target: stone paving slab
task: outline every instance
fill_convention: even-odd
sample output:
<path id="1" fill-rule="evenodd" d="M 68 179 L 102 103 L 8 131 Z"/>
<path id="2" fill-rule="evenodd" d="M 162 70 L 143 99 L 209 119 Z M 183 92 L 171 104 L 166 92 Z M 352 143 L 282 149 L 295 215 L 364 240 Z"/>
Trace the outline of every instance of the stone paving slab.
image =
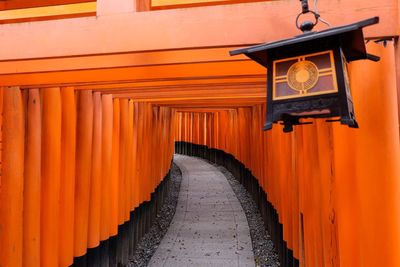
<path id="1" fill-rule="evenodd" d="M 150 261 L 149 266 L 172 266 L 176 267 L 183 266 L 255 266 L 249 229 L 246 217 L 241 206 L 224 175 L 215 167 L 201 159 L 180 155 L 175 155 L 175 161 L 182 172 L 182 183 L 175 215 L 164 238 Z"/>

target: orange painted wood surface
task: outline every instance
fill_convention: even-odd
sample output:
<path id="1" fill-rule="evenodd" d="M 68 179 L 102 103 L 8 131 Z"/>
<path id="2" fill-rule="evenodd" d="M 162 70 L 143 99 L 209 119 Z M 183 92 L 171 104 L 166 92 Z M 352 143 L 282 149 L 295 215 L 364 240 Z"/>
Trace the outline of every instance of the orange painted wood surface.
<path id="1" fill-rule="evenodd" d="M 72 264 L 74 255 L 74 237 L 75 195 L 75 172 L 76 164 L 75 160 L 76 156 L 76 124 L 77 120 L 76 99 L 75 92 L 73 87 L 61 87 L 62 111 L 62 117 L 61 152 L 61 180 L 60 203 L 60 218 L 59 225 L 60 237 L 59 250 L 60 254 L 59 259 L 59 266 L 67 266 Z"/>
<path id="2" fill-rule="evenodd" d="M 205 8 L 190 8 L 174 10 L 166 10 L 154 12 L 131 12 L 123 15 L 115 14 L 101 17 L 69 19 L 62 22 L 49 21 L 45 22 L 8 25 L 2 29 L 0 58 L 6 60 L 90 55 L 144 51 L 165 50 L 254 44 L 291 37 L 300 33 L 294 25 L 295 18 L 300 11 L 299 1 L 291 1 L 281 0 L 231 5 L 212 6 Z M 366 30 L 366 36 L 393 36 L 398 34 L 397 1 L 393 0 L 370 1 L 356 0 L 333 0 L 320 3 L 319 10 L 325 19 L 333 25 L 342 25 L 379 15 L 383 23 Z M 42 44 L 34 49 L 23 49 L 25 43 L 34 44 Z M 76 40 L 75 44 L 69 46 L 57 45 L 61 43 L 69 44 L 70 40 Z M 47 33 L 54 28 L 56 24 L 59 31 L 52 31 L 51 38 Z M 280 31 L 272 30 L 278 22 Z M 114 36 L 104 43 L 104 36 Z M 114 29 L 129 29 L 129 35 L 123 30 Z M 319 24 L 320 29 L 324 28 L 323 24 Z M 196 31 L 203 34 L 191 34 Z"/>
<path id="3" fill-rule="evenodd" d="M 366 62 L 357 62 L 350 64 L 350 77 L 357 118 L 360 125 L 360 129 L 353 129 L 337 124 L 330 124 L 322 120 L 313 120 L 313 125 L 296 126 L 291 134 L 283 134 L 281 126 L 276 125 L 272 131 L 261 132 L 264 118 L 265 106 L 259 105 L 243 108 L 223 108 L 213 111 L 214 123 L 210 123 L 212 116 L 200 116 L 201 109 L 194 111 L 179 111 L 176 116 L 175 140 L 204 145 L 222 150 L 233 155 L 249 168 L 267 194 L 269 200 L 278 211 L 280 221 L 283 225 L 283 238 L 302 266 L 339 266 L 343 267 L 364 266 L 396 266 L 400 264 L 396 251 L 400 244 L 400 207 L 399 203 L 400 151 L 398 123 L 398 103 L 395 62 L 395 47 L 393 42 L 389 42 L 386 47 L 373 43 L 368 44 L 368 50 L 382 57 L 380 63 Z M 199 125 L 206 125 L 206 131 L 215 133 L 209 137 L 214 139 L 212 146 L 199 136 Z M 205 104 L 204 113 L 209 112 Z M 299 221 L 302 216 L 304 225 Z"/>
<path id="4" fill-rule="evenodd" d="M 92 18 L 1 26 L 0 73 L 1 144 L 0 209 L 0 266 L 70 266 L 76 257 L 118 233 L 118 226 L 130 219 L 130 212 L 143 203 L 149 201 L 152 193 L 168 172 L 174 151 L 174 140 L 206 145 L 232 154 L 252 172 L 279 214 L 279 220 L 283 225 L 283 237 L 302 265 L 315 267 L 328 266 L 353 267 L 400 266 L 398 251 L 400 247 L 400 211 L 399 76 L 399 42 L 388 41 L 386 47 L 374 42 L 368 42 L 368 51 L 383 58 L 379 63 L 361 61 L 350 64 L 350 75 L 357 118 L 361 127 L 357 130 L 316 120 L 313 125 L 297 126 L 292 134 L 283 134 L 278 124 L 269 132 L 261 132 L 265 114 L 265 69 L 253 62 L 228 56 L 227 51 L 244 45 L 279 39 L 297 34 L 292 18 L 299 10 L 299 1 L 264 1 L 266 2 L 151 12 L 116 14 Z M 381 14 L 381 23 L 366 30 L 367 37 L 390 37 L 399 33 L 399 2 L 390 0 L 375 2 L 335 0 L 320 4 L 321 15 L 335 26 Z M 279 31 L 271 31 L 278 20 L 281 26 Z M 114 29 L 134 29 L 128 34 Z M 104 42 L 104 36 L 112 36 L 109 42 Z M 9 4 L 24 2 L 12 0 Z"/>
<path id="5" fill-rule="evenodd" d="M 100 241 L 100 221 L 101 203 L 102 199 L 101 190 L 102 185 L 101 183 L 102 151 L 102 103 L 101 94 L 97 92 L 93 94 L 93 132 L 91 161 L 92 167 L 89 194 L 90 194 L 89 207 L 89 212 L 88 216 L 89 220 L 88 225 L 88 248 L 93 248 L 98 246 Z"/>
<path id="6" fill-rule="evenodd" d="M 0 250 L 0 263 L 4 266 L 22 266 L 23 246 L 23 186 L 24 180 L 23 176 L 24 164 L 24 114 L 21 91 L 18 87 L 2 88 L 3 95 L 2 148 L 2 169 L 0 189 L 0 243 L 2 247 Z"/>
<path id="7" fill-rule="evenodd" d="M 134 144 L 134 104 L 132 99 L 129 99 L 128 104 L 128 137 L 126 149 L 128 154 L 126 159 L 127 169 L 128 190 L 127 199 L 127 210 L 129 213 L 134 209 L 135 205 L 135 196 L 134 190 L 137 188 L 134 188 L 135 180 L 138 178 L 133 174 L 135 166 L 134 161 L 134 153 L 136 153 L 133 146 Z"/>
<path id="8" fill-rule="evenodd" d="M 54 88 L 42 89 L 42 122 L 43 126 L 42 131 L 42 162 L 41 199 L 41 212 L 40 221 L 41 225 L 40 248 L 40 265 L 44 267 L 58 265 L 59 249 L 59 220 L 60 208 L 59 203 L 60 199 L 61 151 L 61 101 L 60 88 Z"/>
<path id="9" fill-rule="evenodd" d="M 142 141 L 137 139 L 139 138 L 138 134 L 138 107 L 137 102 L 131 102 L 132 107 L 133 117 L 133 132 L 132 153 L 132 173 L 133 179 L 132 186 L 133 208 L 134 208 L 138 207 L 141 199 L 140 198 L 140 192 L 141 190 L 139 182 L 138 169 L 138 151 L 137 146 L 138 148 L 138 142 Z"/>
<path id="10" fill-rule="evenodd" d="M 119 159 L 118 192 L 118 207 L 119 205 L 118 214 L 118 222 L 121 226 L 127 219 L 126 209 L 127 187 L 128 187 L 127 180 L 127 174 L 126 170 L 127 170 L 126 158 L 127 152 L 126 146 L 128 135 L 127 137 L 128 131 L 128 99 L 120 99 L 120 132 L 119 155 Z"/>
<path id="11" fill-rule="evenodd" d="M 113 130 L 113 104 L 111 95 L 102 95 L 102 151 L 101 184 L 101 206 L 100 229 L 100 240 L 102 241 L 107 239 L 110 235 L 111 215 L 112 177 L 112 152 Z"/>
<path id="12" fill-rule="evenodd" d="M 25 123 L 26 127 L 25 138 L 24 184 L 23 225 L 23 266 L 40 265 L 40 229 L 41 183 L 41 152 L 42 126 L 41 101 L 39 89 L 31 89 L 25 91 L 26 98 L 25 106 L 26 104 Z"/>
<path id="13" fill-rule="evenodd" d="M 92 151 L 93 129 L 93 100 L 92 91 L 79 91 L 77 103 L 77 130 L 76 153 L 75 203 L 74 230 L 74 256 L 81 256 L 86 253 L 88 242 L 88 232 L 90 197 L 90 185 L 92 170 Z"/>
<path id="14" fill-rule="evenodd" d="M 41 156 L 42 120 L 40 94 L 39 89 L 31 89 L 24 92 L 26 95 L 26 108 L 25 119 L 26 123 L 25 136 L 24 187 L 24 208 L 23 256 L 23 266 L 40 265 L 40 210 L 41 178 Z"/>
<path id="15" fill-rule="evenodd" d="M 112 152 L 112 162 L 111 185 L 111 206 L 110 229 L 110 235 L 113 236 L 118 233 L 119 217 L 119 195 L 118 197 L 119 191 L 119 154 L 120 146 L 119 148 L 120 138 L 120 102 L 118 98 L 113 100 L 113 119 Z"/>

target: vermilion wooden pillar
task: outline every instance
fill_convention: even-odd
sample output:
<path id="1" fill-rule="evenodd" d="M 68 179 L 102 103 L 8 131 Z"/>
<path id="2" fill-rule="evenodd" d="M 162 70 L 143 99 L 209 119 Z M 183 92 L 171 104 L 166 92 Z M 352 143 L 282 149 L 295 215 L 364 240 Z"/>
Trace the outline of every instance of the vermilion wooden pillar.
<path id="1" fill-rule="evenodd" d="M 113 236 L 118 233 L 119 215 L 119 156 L 120 124 L 120 102 L 118 98 L 113 100 L 113 115 L 112 150 L 112 160 L 111 191 L 111 195 L 110 199 L 111 205 L 110 230 L 110 235 Z"/>
<path id="2" fill-rule="evenodd" d="M 367 62 L 355 62 L 350 69 L 350 80 L 352 84 L 355 105 L 360 126 L 358 131 L 347 131 L 347 136 L 352 136 L 356 141 L 355 143 L 347 142 L 343 145 L 353 154 L 352 166 L 355 176 L 342 176 L 338 182 L 340 187 L 345 186 L 350 190 L 346 196 L 342 190 L 339 194 L 345 198 L 358 196 L 352 192 L 358 192 L 359 197 L 356 201 L 359 205 L 353 207 L 360 214 L 359 221 L 354 230 L 360 231 L 359 242 L 360 262 L 366 266 L 400 266 L 400 259 L 397 254 L 400 246 L 400 161 L 400 152 L 398 124 L 398 108 L 396 86 L 396 76 L 393 43 L 388 43 L 387 47 L 371 42 L 367 45 L 370 52 L 381 56 L 381 61 L 377 63 Z M 339 240 L 339 246 L 341 250 L 342 239 L 351 234 L 351 232 L 342 231 L 341 226 L 351 222 L 345 221 L 343 215 L 338 214 Z M 341 265 L 348 266 L 343 264 L 342 260 L 351 260 L 349 252 L 341 251 L 340 256 Z M 342 201 L 340 208 L 346 209 Z M 342 252 L 346 254 L 346 258 L 342 257 Z M 348 182 L 352 178 L 352 185 Z M 355 187 L 349 188 L 349 184 Z M 356 86 L 360 84 L 364 86 Z"/>
<path id="3" fill-rule="evenodd" d="M 23 266 L 40 266 L 40 227 L 41 171 L 41 143 L 42 133 L 41 102 L 39 89 L 31 89 L 25 91 L 27 104 L 25 118 L 26 131 L 25 144 L 25 158 L 24 181 L 24 209 L 23 222 L 24 226 L 23 237 Z"/>
<path id="4" fill-rule="evenodd" d="M 119 174 L 118 179 L 119 187 L 118 185 L 119 191 L 118 197 L 119 209 L 119 224 L 122 225 L 127 219 L 126 208 L 127 176 L 126 170 L 127 168 L 126 163 L 127 145 L 128 123 L 128 99 L 120 99 L 120 124 L 119 155 Z"/>
<path id="5" fill-rule="evenodd" d="M 144 197 L 144 189 L 143 191 L 144 186 L 143 177 L 144 173 L 143 170 L 144 154 L 143 150 L 144 142 L 142 141 L 144 128 L 143 103 L 136 103 L 135 106 L 135 110 L 137 114 L 137 140 L 138 138 L 137 145 L 137 166 L 136 171 L 138 178 L 138 191 L 139 195 L 138 198 L 138 202 L 140 205 L 143 201 Z"/>
<path id="6" fill-rule="evenodd" d="M 42 166 L 41 201 L 41 256 L 41 267 L 50 267 L 58 265 L 59 223 L 59 219 L 60 209 L 59 211 L 60 189 L 61 159 L 61 101 L 60 88 L 48 88 L 42 89 L 42 123 L 43 127 L 42 132 Z"/>
<path id="7" fill-rule="evenodd" d="M 18 87 L 3 88 L 3 102 L 2 143 L 2 174 L 0 182 L 0 242 L 1 246 L 0 253 L 0 265 L 17 267 L 22 266 L 23 226 L 23 182 L 24 160 L 24 125 L 23 106 L 21 93 Z"/>
<path id="8" fill-rule="evenodd" d="M 128 208 L 128 214 L 134 208 L 135 202 L 134 197 L 135 199 L 134 189 L 133 184 L 134 186 L 134 181 L 136 177 L 133 173 L 135 165 L 134 160 L 134 150 L 133 146 L 134 140 L 134 104 L 132 100 L 133 99 L 129 99 L 128 104 L 128 138 L 127 151 L 128 155 L 126 159 L 127 169 L 128 182 L 129 188 L 128 190 L 129 194 L 129 198 L 126 203 L 129 203 Z"/>
<path id="9" fill-rule="evenodd" d="M 101 178 L 102 156 L 102 101 L 100 92 L 95 92 L 93 95 L 93 129 L 92 152 L 92 159 L 91 161 L 92 167 L 90 184 L 90 188 L 88 188 L 90 195 L 88 231 L 88 248 L 93 248 L 99 245 L 100 237 L 100 222 L 101 200 Z"/>
<path id="10" fill-rule="evenodd" d="M 132 150 L 133 154 L 132 163 L 132 168 L 133 182 L 132 184 L 133 204 L 132 208 L 134 209 L 139 206 L 140 197 L 139 178 L 137 170 L 138 166 L 138 162 L 137 162 L 139 158 L 137 149 L 138 145 L 138 107 L 137 102 L 132 101 L 133 109 L 133 137 Z"/>
<path id="11" fill-rule="evenodd" d="M 105 240 L 109 237 L 110 233 L 111 209 L 111 189 L 112 179 L 111 175 L 112 155 L 112 150 L 113 118 L 113 108 L 112 95 L 108 94 L 106 95 L 102 95 L 102 157 L 101 176 L 102 174 L 101 183 L 101 199 L 100 234 L 100 241 Z"/>
<path id="12" fill-rule="evenodd" d="M 61 87 L 62 113 L 62 123 L 61 146 L 61 177 L 60 200 L 60 210 L 62 211 L 59 218 L 60 238 L 59 249 L 60 253 L 59 260 L 59 266 L 67 266 L 72 265 L 74 253 L 74 215 L 75 193 L 75 175 L 76 139 L 76 110 L 75 91 L 73 87 Z"/>
<path id="13" fill-rule="evenodd" d="M 89 210 L 90 188 L 92 152 L 93 122 L 93 96 L 91 90 L 80 91 L 78 95 L 77 120 L 76 167 L 75 196 L 75 206 L 74 229 L 74 256 L 81 256 L 85 254 L 87 249 Z"/>

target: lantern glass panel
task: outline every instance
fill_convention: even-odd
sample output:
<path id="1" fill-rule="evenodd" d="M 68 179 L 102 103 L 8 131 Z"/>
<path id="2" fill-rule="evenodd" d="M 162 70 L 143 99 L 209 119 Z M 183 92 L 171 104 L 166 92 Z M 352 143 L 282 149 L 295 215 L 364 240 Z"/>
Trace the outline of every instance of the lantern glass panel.
<path id="1" fill-rule="evenodd" d="M 338 92 L 336 77 L 335 63 L 333 53 L 330 49 L 329 51 L 327 51 L 278 60 L 273 61 L 273 100 L 278 100 L 305 97 L 324 94 L 334 93 Z"/>

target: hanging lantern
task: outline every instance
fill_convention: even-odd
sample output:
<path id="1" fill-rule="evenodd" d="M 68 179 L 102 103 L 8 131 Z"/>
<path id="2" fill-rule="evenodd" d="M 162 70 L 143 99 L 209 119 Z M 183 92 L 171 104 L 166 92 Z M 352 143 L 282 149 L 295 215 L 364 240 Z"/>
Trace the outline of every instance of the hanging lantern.
<path id="1" fill-rule="evenodd" d="M 309 124 L 300 120 L 302 118 L 322 118 L 339 117 L 338 121 L 353 128 L 358 128 L 355 116 L 348 76 L 347 64 L 352 61 L 364 59 L 378 61 L 379 57 L 371 55 L 367 53 L 362 29 L 367 26 L 379 23 L 380 18 L 376 17 L 345 26 L 333 28 L 318 32 L 311 31 L 320 19 L 319 13 L 308 10 L 307 1 L 302 0 L 303 11 L 299 15 L 296 20 L 297 27 L 302 30 L 303 34 L 292 38 L 231 51 L 231 55 L 244 54 L 253 60 L 267 68 L 267 108 L 266 121 L 264 125 L 264 130 L 272 129 L 273 123 L 280 123 L 284 125 L 283 132 L 289 132 L 293 130 L 293 125 Z M 314 23 L 307 21 L 299 25 L 299 16 L 311 12 L 316 18 Z"/>

